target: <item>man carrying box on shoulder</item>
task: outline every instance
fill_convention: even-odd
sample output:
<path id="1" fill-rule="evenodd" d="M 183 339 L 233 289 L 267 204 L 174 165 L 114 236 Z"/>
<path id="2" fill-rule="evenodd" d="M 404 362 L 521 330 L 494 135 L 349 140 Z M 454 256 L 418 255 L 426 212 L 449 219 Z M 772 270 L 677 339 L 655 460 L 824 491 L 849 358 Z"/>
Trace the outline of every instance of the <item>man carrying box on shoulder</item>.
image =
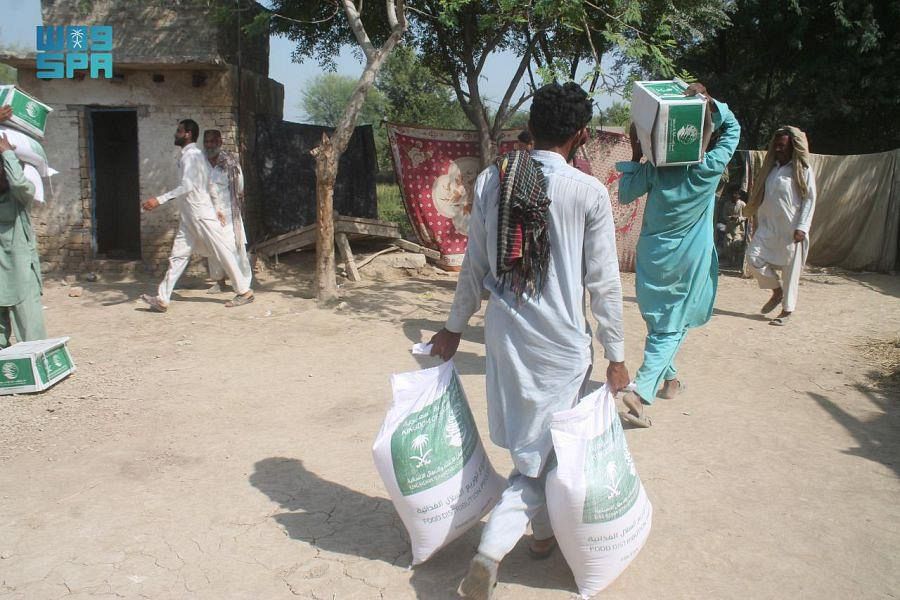
<path id="1" fill-rule="evenodd" d="M 34 199 L 34 185 L 26 179 L 13 145 L 9 142 L 4 134 L 0 134 L 0 154 L 2 158 L 2 168 L 0 172 L 0 349 L 9 347 L 12 332 L 18 342 L 46 339 L 46 334 L 41 300 L 42 288 L 41 273 L 34 232 L 32 228 L 28 211 Z M 11 115 L 10 107 L 0 107 L 0 122 L 8 120 Z"/>
<path id="2" fill-rule="evenodd" d="M 715 192 L 720 179 L 738 144 L 741 128 L 727 104 L 711 99 L 702 84 L 694 83 L 683 92 L 688 96 L 701 94 L 708 99 L 703 139 L 710 139 L 709 129 L 713 129 L 718 139 L 710 142 L 698 163 L 658 167 L 649 161 L 641 162 L 642 156 L 649 156 L 650 149 L 642 149 L 634 124 L 630 133 L 633 155 L 631 161 L 618 162 L 615 168 L 623 174 L 619 183 L 619 199 L 624 205 L 647 193 L 641 234 L 637 246 L 636 275 L 636 295 L 641 314 L 648 329 L 643 360 L 634 380 L 634 389 L 623 397 L 627 410 L 620 415 L 624 422 L 637 427 L 650 427 L 650 420 L 643 415 L 643 405 L 651 405 L 657 396 L 669 399 L 684 388 L 677 376 L 674 361 L 689 328 L 702 326 L 711 318 L 717 289 L 718 261 L 714 241 Z"/>

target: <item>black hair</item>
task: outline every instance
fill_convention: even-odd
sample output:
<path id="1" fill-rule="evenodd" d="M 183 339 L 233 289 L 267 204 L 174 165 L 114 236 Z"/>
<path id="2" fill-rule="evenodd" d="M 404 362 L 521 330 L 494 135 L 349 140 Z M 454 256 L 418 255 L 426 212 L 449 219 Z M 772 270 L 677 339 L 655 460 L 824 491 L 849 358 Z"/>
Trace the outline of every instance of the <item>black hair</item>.
<path id="1" fill-rule="evenodd" d="M 197 142 L 199 137 L 199 126 L 194 120 L 190 119 L 184 119 L 178 123 L 183 127 L 184 131 L 191 133 L 192 137 L 192 142 Z"/>
<path id="2" fill-rule="evenodd" d="M 592 103 L 588 95 L 580 86 L 573 82 L 561 84 L 554 82 L 540 88 L 533 97 L 530 112 L 530 128 L 536 140 L 542 143 L 562 144 L 588 124 L 592 116 Z"/>
<path id="3" fill-rule="evenodd" d="M 208 129 L 204 131 L 204 139 L 208 136 L 212 136 L 218 139 L 222 139 L 221 131 L 217 129 Z"/>
<path id="4" fill-rule="evenodd" d="M 518 141 L 524 144 L 530 144 L 533 142 L 533 138 L 530 132 L 527 129 L 520 132 L 518 136 Z"/>

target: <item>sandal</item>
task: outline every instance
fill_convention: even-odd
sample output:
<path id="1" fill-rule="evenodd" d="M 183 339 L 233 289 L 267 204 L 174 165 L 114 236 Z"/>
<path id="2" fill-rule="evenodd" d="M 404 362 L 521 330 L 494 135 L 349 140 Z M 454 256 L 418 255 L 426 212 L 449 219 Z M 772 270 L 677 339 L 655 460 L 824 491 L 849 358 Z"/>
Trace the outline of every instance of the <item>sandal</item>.
<path id="1" fill-rule="evenodd" d="M 787 325 L 791 316 L 790 314 L 786 315 L 777 317 L 769 322 L 770 325 L 777 326 L 783 326 Z"/>
<path id="2" fill-rule="evenodd" d="M 229 308 L 241 306 L 252 303 L 255 299 L 255 295 L 246 296 L 244 295 L 236 295 L 233 299 L 225 303 L 225 307 Z"/>
<path id="3" fill-rule="evenodd" d="M 479 553 L 471 560 L 469 571 L 458 587 L 457 593 L 460 597 L 472 600 L 490 600 L 497 583 L 497 575 L 499 563 Z"/>
<path id="4" fill-rule="evenodd" d="M 643 402 L 639 395 L 632 391 L 628 391 L 623 398 L 623 402 L 628 410 L 619 412 L 619 416 L 623 424 L 636 428 L 649 428 L 652 424 L 650 417 L 644 415 Z M 633 408 L 626 399 L 632 399 L 632 405 L 635 398 L 639 407 L 639 413 L 632 412 Z"/>
<path id="5" fill-rule="evenodd" d="M 651 428 L 652 422 L 649 416 L 642 415 L 636 415 L 627 411 L 622 411 L 618 414 L 623 425 L 628 425 L 635 428 Z"/>
<path id="6" fill-rule="evenodd" d="M 151 296 L 147 294 L 142 294 L 140 297 L 141 300 L 149 305 L 149 310 L 152 312 L 164 313 L 167 312 L 168 306 L 162 304 L 159 300 L 158 296 Z"/>

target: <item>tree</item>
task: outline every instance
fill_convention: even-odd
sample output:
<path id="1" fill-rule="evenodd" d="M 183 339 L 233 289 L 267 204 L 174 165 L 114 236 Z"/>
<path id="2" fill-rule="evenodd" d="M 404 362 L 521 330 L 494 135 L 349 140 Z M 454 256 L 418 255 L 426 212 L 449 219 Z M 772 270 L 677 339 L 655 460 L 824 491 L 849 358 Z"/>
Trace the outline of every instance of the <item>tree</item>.
<path id="1" fill-rule="evenodd" d="M 301 106 L 310 121 L 315 124 L 333 127 L 337 125 L 356 88 L 357 82 L 352 77 L 331 73 L 325 73 L 317 76 L 312 82 L 302 93 Z M 373 89 L 368 94 L 358 116 L 358 123 L 379 124 L 387 111 L 388 101 L 378 89 Z"/>
<path id="2" fill-rule="evenodd" d="M 417 41 L 432 61 L 436 71 L 446 73 L 466 114 L 479 131 L 482 163 L 486 164 L 493 158 L 501 129 L 538 87 L 531 67 L 534 61 L 541 80 L 573 79 L 581 61 L 593 64 L 592 93 L 598 83 L 607 91 L 614 91 L 625 84 L 631 67 L 639 66 L 667 73 L 675 72 L 670 53 L 678 40 L 692 38 L 725 20 L 721 2 L 714 0 L 610 0 L 593 2 L 589 0 L 569 0 L 521 2 L 517 0 L 429 0 L 424 3 Z M 521 59 L 492 119 L 478 88 L 487 57 L 496 50 L 514 50 Z M 603 56 L 611 51 L 621 56 L 613 73 L 606 73 L 601 68 Z M 517 88 L 527 73 L 531 88 L 514 100 Z"/>
<path id="3" fill-rule="evenodd" d="M 623 102 L 615 101 L 606 109 L 601 112 L 601 120 L 603 125 L 611 126 L 624 127 L 628 126 L 631 121 L 630 109 L 630 105 Z"/>
<path id="4" fill-rule="evenodd" d="M 471 125 L 456 100 L 452 88 L 438 80 L 417 56 L 411 47 L 402 45 L 392 53 L 379 74 L 376 87 L 387 101 L 387 117 L 389 121 L 404 124 L 417 125 L 450 129 L 470 129 Z"/>
<path id="5" fill-rule="evenodd" d="M 486 165 L 495 154 L 501 130 L 531 96 L 539 81 L 573 78 L 581 61 L 594 65 L 592 92 L 598 84 L 609 92 L 624 84 L 631 69 L 640 68 L 659 73 L 675 73 L 672 58 L 678 44 L 692 42 L 726 20 L 720 0 L 449 0 L 422 0 L 410 9 L 410 43 L 439 81 L 451 87 L 463 112 L 479 134 L 481 161 Z M 271 0 L 272 12 L 295 20 L 273 19 L 274 31 L 288 35 L 296 44 L 294 59 L 317 58 L 324 67 L 332 66 L 340 47 L 348 41 L 346 29 L 337 25 L 334 5 L 326 0 Z M 504 50 L 513 51 L 520 60 L 510 74 L 507 90 L 492 111 L 479 89 L 486 61 L 492 53 Z M 374 10 L 368 13 L 367 29 L 374 39 L 384 39 L 388 33 L 382 15 Z M 601 59 L 610 52 L 620 57 L 611 73 L 601 70 Z M 522 81 L 528 81 L 526 92 L 516 95 Z"/>
<path id="6" fill-rule="evenodd" d="M 900 146 L 900 129 L 895 125 L 900 116 L 900 81 L 895 74 L 900 60 L 900 3 L 870 0 L 844 0 L 824 3 L 813 0 L 736 0 L 730 26 L 678 57 L 678 64 L 691 71 L 707 84 L 713 94 L 727 101 L 743 124 L 744 142 L 751 148 L 764 148 L 774 128 L 787 124 L 796 125 L 807 132 L 812 150 L 817 153 L 844 154 L 884 151 Z"/>
<path id="7" fill-rule="evenodd" d="M 369 91 L 373 87 L 378 72 L 407 29 L 406 7 L 405 0 L 385 0 L 384 5 L 369 2 L 366 16 L 372 18 L 373 27 L 368 27 L 361 14 L 362 2 L 359 7 L 351 0 L 336 0 L 332 2 L 310 1 L 291 3 L 306 20 L 287 18 L 277 12 L 283 2 L 274 2 L 276 11 L 261 13 L 249 27 L 253 29 L 261 25 L 283 32 L 276 24 L 289 23 L 285 26 L 289 37 L 298 41 L 298 49 L 304 45 L 297 37 L 305 26 L 326 23 L 338 30 L 337 23 L 341 23 L 339 39 L 347 42 L 348 29 L 366 60 L 365 67 L 336 125 L 332 136 L 323 133 L 321 145 L 311 151 L 316 161 L 317 195 L 317 237 L 316 246 L 317 260 L 315 283 L 317 301 L 327 304 L 337 298 L 334 251 L 333 194 L 339 158 L 346 149 Z M 341 46 L 332 49 L 337 53 Z"/>

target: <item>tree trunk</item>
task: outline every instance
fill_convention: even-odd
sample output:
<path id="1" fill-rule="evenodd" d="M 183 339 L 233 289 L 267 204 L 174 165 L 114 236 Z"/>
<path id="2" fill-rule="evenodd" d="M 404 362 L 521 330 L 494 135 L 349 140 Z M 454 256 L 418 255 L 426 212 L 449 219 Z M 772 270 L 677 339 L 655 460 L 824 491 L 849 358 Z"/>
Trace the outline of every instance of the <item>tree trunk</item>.
<path id="1" fill-rule="evenodd" d="M 496 141 L 491 138 L 491 127 L 486 123 L 479 123 L 478 136 L 479 134 L 479 148 L 481 163 L 481 168 L 484 169 L 494 161 L 498 154 L 498 145 Z"/>
<path id="2" fill-rule="evenodd" d="M 335 270 L 333 204 L 333 194 L 337 171 L 337 160 L 334 147 L 328 135 L 323 133 L 322 142 L 315 153 L 317 185 L 316 189 L 317 203 L 317 224 L 315 286 L 317 301 L 327 303 L 334 301 L 337 297 Z"/>
<path id="3" fill-rule="evenodd" d="M 391 28 L 391 34 L 381 48 L 376 48 L 369 39 L 354 0 L 341 0 L 348 21 L 367 59 L 364 71 L 332 136 L 322 135 L 322 144 L 311 151 L 316 161 L 317 191 L 317 227 L 315 284 L 317 301 L 326 305 L 337 299 L 334 246 L 333 196 L 339 160 L 348 144 L 367 93 L 374 83 L 378 71 L 407 28 L 404 0 L 385 0 L 388 21 Z"/>

